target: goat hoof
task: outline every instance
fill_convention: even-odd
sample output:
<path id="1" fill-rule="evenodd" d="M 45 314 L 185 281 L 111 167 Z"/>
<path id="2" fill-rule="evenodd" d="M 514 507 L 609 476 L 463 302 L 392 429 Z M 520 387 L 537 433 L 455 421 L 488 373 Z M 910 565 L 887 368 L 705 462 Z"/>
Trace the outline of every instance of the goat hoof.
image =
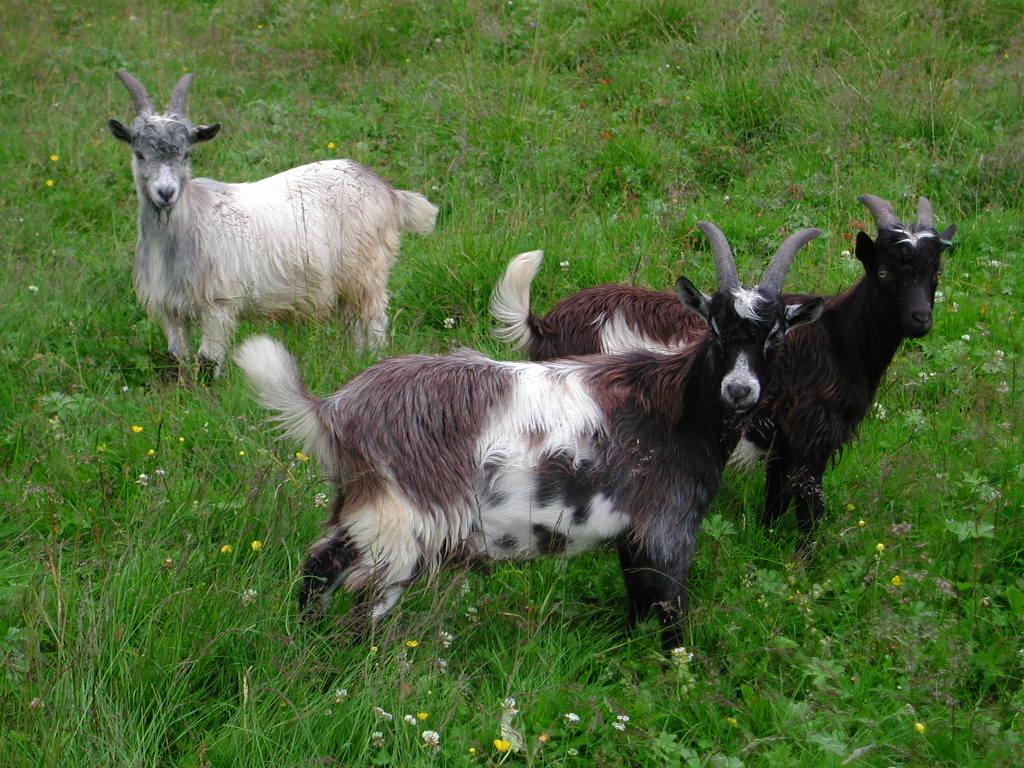
<path id="1" fill-rule="evenodd" d="M 185 361 L 170 352 L 166 352 L 158 358 L 155 367 L 160 378 L 167 383 L 179 383 L 183 380 L 186 367 Z"/>
<path id="2" fill-rule="evenodd" d="M 200 356 L 198 366 L 197 379 L 200 383 L 209 385 L 217 375 L 218 362 L 204 356 Z"/>

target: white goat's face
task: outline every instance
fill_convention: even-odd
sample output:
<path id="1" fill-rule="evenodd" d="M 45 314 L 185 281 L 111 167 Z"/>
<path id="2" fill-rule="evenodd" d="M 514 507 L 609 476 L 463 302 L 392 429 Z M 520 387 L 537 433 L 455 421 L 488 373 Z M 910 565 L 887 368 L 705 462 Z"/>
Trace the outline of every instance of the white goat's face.
<path id="1" fill-rule="evenodd" d="M 192 147 L 197 143 L 215 138 L 220 129 L 220 124 L 194 126 L 187 117 L 186 100 L 192 77 L 190 73 L 181 78 L 172 95 L 170 112 L 163 115 L 155 113 L 152 103 L 143 86 L 131 75 L 119 71 L 119 76 L 128 88 L 136 105 L 137 115 L 128 127 L 114 118 L 108 121 L 112 135 L 131 146 L 134 154 L 133 171 L 140 194 L 157 210 L 169 209 L 177 202 L 190 176 L 190 159 Z"/>
<path id="2" fill-rule="evenodd" d="M 190 158 L 192 143 L 189 136 L 189 127 L 177 119 L 158 116 L 138 117 L 132 124 L 133 173 L 138 187 L 153 206 L 158 209 L 169 208 L 175 204 L 180 196 L 181 190 L 190 177 Z"/>

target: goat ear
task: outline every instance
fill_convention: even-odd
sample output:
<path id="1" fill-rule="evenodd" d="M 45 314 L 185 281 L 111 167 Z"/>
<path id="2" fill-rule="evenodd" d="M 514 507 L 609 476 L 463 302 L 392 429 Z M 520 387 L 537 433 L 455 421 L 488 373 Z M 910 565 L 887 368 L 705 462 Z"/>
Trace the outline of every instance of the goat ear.
<path id="1" fill-rule="evenodd" d="M 953 246 L 952 240 L 956 232 L 956 226 L 951 224 L 948 228 L 939 234 L 940 245 L 943 251 Z"/>
<path id="2" fill-rule="evenodd" d="M 132 137 L 130 129 L 116 119 L 108 119 L 108 127 L 113 136 L 121 141 L 128 143 L 131 143 Z"/>
<path id="3" fill-rule="evenodd" d="M 710 297 L 704 294 L 695 287 L 689 280 L 681 276 L 676 281 L 676 291 L 682 303 L 689 308 L 697 312 L 707 320 L 710 315 Z"/>
<path id="4" fill-rule="evenodd" d="M 787 324 L 787 333 L 794 328 L 807 323 L 813 322 L 820 317 L 824 309 L 825 303 L 823 298 L 816 297 L 797 305 L 788 305 L 785 309 Z"/>
<path id="5" fill-rule="evenodd" d="M 876 261 L 875 244 L 865 232 L 862 231 L 857 234 L 855 249 L 856 256 L 862 263 L 867 271 L 871 271 L 875 268 Z"/>
<path id="6" fill-rule="evenodd" d="M 211 125 L 204 125 L 196 126 L 193 133 L 193 141 L 197 143 L 211 140 L 218 134 L 221 128 L 221 123 L 216 123 Z"/>

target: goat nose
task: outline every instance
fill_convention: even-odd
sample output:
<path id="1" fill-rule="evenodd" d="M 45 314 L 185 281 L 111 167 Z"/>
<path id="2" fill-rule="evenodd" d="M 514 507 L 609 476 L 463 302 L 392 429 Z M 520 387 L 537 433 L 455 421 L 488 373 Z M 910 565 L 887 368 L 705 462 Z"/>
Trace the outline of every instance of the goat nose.
<path id="1" fill-rule="evenodd" d="M 912 317 L 918 324 L 925 325 L 931 321 L 931 312 L 920 310 L 912 312 Z"/>
<path id="2" fill-rule="evenodd" d="M 726 391 L 731 400 L 735 403 L 747 401 L 751 393 L 751 388 L 748 384 L 732 382 L 726 386 Z"/>
<path id="3" fill-rule="evenodd" d="M 157 188 L 157 193 L 161 200 L 166 203 L 170 201 L 174 195 L 175 191 L 173 187 L 166 186 L 162 186 Z"/>

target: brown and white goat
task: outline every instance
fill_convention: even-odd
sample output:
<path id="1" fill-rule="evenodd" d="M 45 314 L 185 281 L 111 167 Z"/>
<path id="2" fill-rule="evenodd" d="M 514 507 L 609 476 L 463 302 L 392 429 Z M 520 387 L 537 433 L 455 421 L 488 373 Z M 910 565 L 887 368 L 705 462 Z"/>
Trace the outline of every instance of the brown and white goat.
<path id="1" fill-rule="evenodd" d="M 621 355 L 548 363 L 496 362 L 470 350 L 442 356 L 412 356 L 386 360 L 362 372 L 336 393 L 322 400 L 310 394 L 284 346 L 264 336 L 247 340 L 234 355 L 264 404 L 336 482 L 337 492 L 324 537 L 314 544 L 304 568 L 300 605 L 343 584 L 348 591 L 372 595 L 371 619 L 382 619 L 421 570 L 437 568 L 446 556 L 459 554 L 499 560 L 581 552 L 611 541 L 618 545 L 633 622 L 656 610 L 662 622 L 666 647 L 678 644 L 677 619 L 687 607 L 686 580 L 700 522 L 716 491 L 733 437 L 728 436 L 737 413 L 756 405 L 773 353 L 787 329 L 818 317 L 821 300 L 786 308 L 778 295 L 795 252 L 821 231 L 806 229 L 782 243 L 757 289 L 740 286 L 728 244 L 716 226 L 704 222 L 699 226 L 712 240 L 720 288 L 708 298 L 682 278 L 679 299 L 709 320 L 713 331 L 683 351 L 669 355 L 638 349 Z"/>
<path id="2" fill-rule="evenodd" d="M 949 246 L 956 227 L 937 233 L 930 201 L 919 199 L 917 223 L 902 225 L 888 202 L 870 194 L 858 198 L 873 213 L 879 232 L 874 242 L 865 232 L 858 233 L 855 253 L 865 268 L 865 277 L 842 293 L 827 298 L 821 319 L 786 336 L 761 402 L 746 421 L 742 440 L 733 456 L 734 463 L 747 464 L 766 454 L 766 500 L 760 517 L 765 526 L 772 526 L 795 498 L 799 529 L 810 533 L 824 510 L 822 479 L 827 465 L 854 436 L 873 400 L 881 379 L 903 339 L 924 336 L 930 329 L 941 254 Z M 587 288 L 561 301 L 545 316 L 537 318 L 529 308 L 529 286 L 539 266 L 540 259 L 526 253 L 513 261 L 496 289 L 491 311 L 501 324 L 497 335 L 528 349 L 532 361 L 637 348 L 678 350 L 700 338 L 707 328 L 704 319 L 672 299 L 670 292 L 615 285 Z M 786 303 L 806 302 L 807 295 L 783 296 Z"/>

